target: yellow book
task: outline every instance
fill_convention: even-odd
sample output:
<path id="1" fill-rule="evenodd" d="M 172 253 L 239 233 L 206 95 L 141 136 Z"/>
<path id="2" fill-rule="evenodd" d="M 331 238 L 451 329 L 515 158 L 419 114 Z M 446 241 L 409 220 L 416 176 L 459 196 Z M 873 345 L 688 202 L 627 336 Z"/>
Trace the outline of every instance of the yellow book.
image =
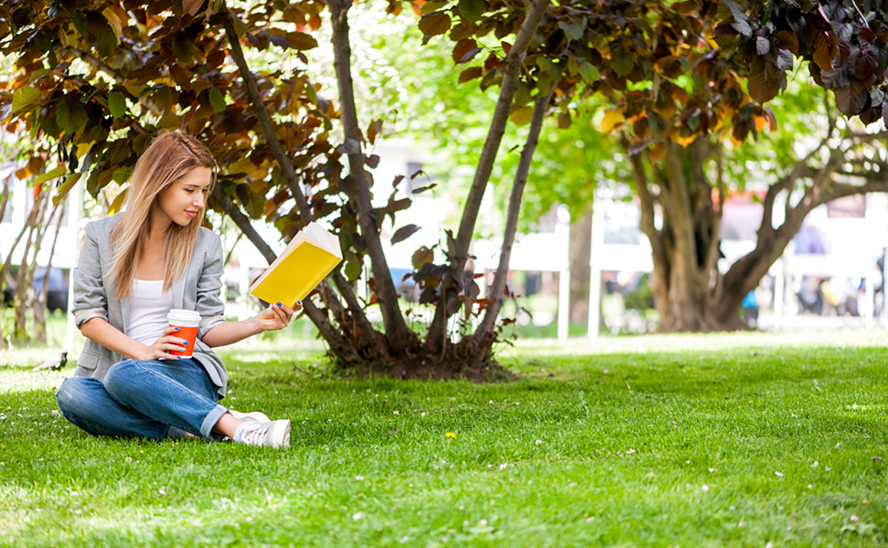
<path id="1" fill-rule="evenodd" d="M 313 221 L 302 229 L 291 241 L 285 250 L 251 286 L 249 293 L 268 303 L 280 302 L 288 306 L 292 306 L 306 297 L 343 259 L 338 238 Z"/>

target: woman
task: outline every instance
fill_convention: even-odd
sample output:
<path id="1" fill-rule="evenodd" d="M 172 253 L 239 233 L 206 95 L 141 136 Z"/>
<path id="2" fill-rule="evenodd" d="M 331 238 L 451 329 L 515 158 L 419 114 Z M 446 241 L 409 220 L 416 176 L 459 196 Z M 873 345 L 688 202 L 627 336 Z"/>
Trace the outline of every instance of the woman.
<path id="1" fill-rule="evenodd" d="M 65 380 L 56 395 L 62 413 L 75 425 L 95 435 L 157 438 L 195 436 L 211 439 L 226 436 L 236 442 L 277 448 L 289 445 L 290 420 L 270 421 L 263 413 L 238 413 L 218 404 L 227 389 L 226 367 L 210 348 L 231 344 L 262 331 L 286 328 L 295 310 L 278 302 L 254 317 L 240 322 L 225 322 L 220 297 L 223 269 L 223 252 L 219 236 L 201 226 L 207 199 L 214 183 L 216 165 L 209 151 L 196 138 L 176 132 L 158 136 L 136 162 L 123 212 L 88 224 L 77 268 L 74 272 L 74 320 L 87 340 L 73 377 Z M 176 328 L 170 327 L 166 315 L 173 308 L 196 310 L 201 318 L 192 358 L 180 358 L 170 352 L 183 349 L 188 341 L 176 336 Z"/>

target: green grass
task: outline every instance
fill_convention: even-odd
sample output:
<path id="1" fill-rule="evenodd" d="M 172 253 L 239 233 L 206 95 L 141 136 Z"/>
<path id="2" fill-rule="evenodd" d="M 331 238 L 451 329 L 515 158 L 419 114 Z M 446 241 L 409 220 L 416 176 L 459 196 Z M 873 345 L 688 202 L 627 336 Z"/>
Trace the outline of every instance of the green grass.
<path id="1" fill-rule="evenodd" d="M 888 433 L 885 331 L 812 336 L 759 334 L 628 337 L 561 343 L 534 340 L 500 352 L 502 363 L 524 375 L 518 382 L 494 385 L 335 379 L 294 370 L 317 371 L 318 349 L 279 341 L 226 351 L 232 378 L 229 405 L 240 410 L 258 409 L 293 420 L 293 446 L 279 452 L 227 443 L 121 440 L 88 437 L 56 414 L 52 391 L 65 373 L 31 374 L 22 365 L 38 362 L 39 355 L 4 354 L 0 371 L 0 544 L 20 546 L 222 546 L 472 545 L 485 546 L 879 546 L 888 543 Z"/>

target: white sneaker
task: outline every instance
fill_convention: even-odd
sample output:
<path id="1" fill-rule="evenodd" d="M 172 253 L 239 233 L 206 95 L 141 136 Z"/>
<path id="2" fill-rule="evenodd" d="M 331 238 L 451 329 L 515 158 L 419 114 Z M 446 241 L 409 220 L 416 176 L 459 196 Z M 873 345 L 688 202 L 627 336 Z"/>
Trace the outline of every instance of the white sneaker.
<path id="1" fill-rule="evenodd" d="M 244 413 L 229 409 L 228 412 L 230 414 L 240 421 L 247 422 L 253 421 L 262 423 L 266 422 L 270 422 L 269 417 L 263 413 L 258 411 Z"/>
<path id="2" fill-rule="evenodd" d="M 243 425 L 239 441 L 244 444 L 270 447 L 276 449 L 289 446 L 290 438 L 290 420 L 276 420 L 265 422 L 248 422 Z"/>

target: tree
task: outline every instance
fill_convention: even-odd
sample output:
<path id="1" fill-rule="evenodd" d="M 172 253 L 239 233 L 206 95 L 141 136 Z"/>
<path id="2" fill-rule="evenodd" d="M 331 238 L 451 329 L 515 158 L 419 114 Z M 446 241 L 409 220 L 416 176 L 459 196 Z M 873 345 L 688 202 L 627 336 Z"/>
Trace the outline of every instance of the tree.
<path id="1" fill-rule="evenodd" d="M 273 254 L 249 224 L 250 218 L 271 220 L 287 239 L 311 219 L 326 218 L 332 222 L 345 249 L 346 263 L 303 308 L 322 334 L 339 366 L 388 371 L 412 377 L 438 372 L 483 375 L 490 372 L 498 304 L 496 297 L 482 304 L 488 306 L 481 336 L 451 342 L 446 325 L 449 317 L 473 296 L 472 280 L 466 290 L 462 272 L 480 200 L 522 78 L 521 69 L 548 4 L 538 0 L 525 7 L 493 2 L 487 12 L 475 1 L 426 14 L 418 25 L 426 35 L 444 34 L 454 19 L 465 30 L 514 37 L 508 46 L 487 56 L 488 76 L 502 85 L 488 141 L 458 235 L 450 238 L 451 265 L 434 265 L 419 254 L 416 276 L 442 312 L 424 341 L 407 328 L 380 242 L 379 220 L 409 205 L 393 199 L 384 207 L 372 208 L 370 167 L 378 160 L 363 153 L 363 146 L 374 141 L 380 130 L 378 122 L 359 127 L 353 92 L 348 31 L 348 2 L 332 0 L 325 5 L 309 1 L 286 5 L 270 2 L 247 9 L 215 1 L 125 2 L 23 0 L 0 6 L 0 34 L 4 53 L 16 57 L 16 68 L 1 98 L 6 129 L 30 131 L 43 143 L 31 155 L 61 160 L 46 173 L 65 177 L 58 190 L 63 194 L 82 179 L 93 194 L 126 182 L 135 159 L 158 129 L 186 128 L 206 141 L 224 168 L 213 196 L 213 207 L 228 214 L 270 260 Z M 307 30 L 320 28 L 325 7 L 330 17 L 339 92 L 339 108 L 323 97 L 300 66 L 316 43 Z M 519 168 L 510 218 L 517 219 L 517 207 L 543 117 L 549 109 L 554 79 L 545 91 L 526 96 L 518 107 L 532 112 L 529 139 Z M 371 324 L 351 285 L 367 257 L 372 270 L 373 305 L 379 305 L 385 327 L 381 333 Z M 290 52 L 296 68 L 286 73 L 260 57 L 269 48 Z M 337 119 L 345 137 L 336 145 L 332 133 Z M 109 209 L 119 209 L 123 192 Z M 577 85 L 573 79 L 562 87 L 567 91 Z"/>
<path id="2" fill-rule="evenodd" d="M 863 124 L 870 124 L 881 116 L 884 97 L 884 73 L 888 60 L 883 23 L 885 14 L 864 3 L 865 16 L 855 5 L 833 2 L 822 5 L 803 2 L 741 3 L 722 1 L 716 17 L 701 17 L 699 51 L 687 57 L 691 71 L 677 70 L 694 80 L 686 106 L 695 106 L 681 114 L 689 129 L 708 125 L 710 136 L 673 134 L 672 138 L 660 139 L 649 130 L 656 117 L 632 107 L 632 99 L 625 95 L 607 122 L 608 129 L 623 129 L 642 212 L 641 226 L 653 247 L 654 273 L 651 286 L 661 318 L 661 330 L 692 331 L 738 327 L 737 310 L 745 294 L 757 284 L 802 225 L 803 218 L 814 208 L 842 196 L 888 190 L 884 177 L 884 132 L 867 132 L 860 124 L 838 124 L 830 112 L 796 135 L 805 135 L 813 127 L 824 127 L 824 132 L 813 131 L 819 143 L 783 167 L 782 172 L 770 186 L 763 201 L 764 213 L 755 249 L 735 263 L 723 277 L 715 270 L 722 207 L 730 184 L 722 140 L 729 135 L 737 144 L 766 127 L 776 130 L 778 121 L 771 108 L 761 106 L 787 87 L 787 73 L 794 68 L 793 55 L 807 61 L 814 83 L 835 91 L 836 106 L 846 116 L 858 115 Z M 747 123 L 726 126 L 714 118 L 700 98 L 700 87 L 713 83 L 708 72 L 714 59 L 735 64 L 737 74 L 748 78 L 749 100 L 736 103 L 735 115 Z M 655 207 L 663 210 L 663 226 L 654 226 Z M 731 83 L 726 93 L 741 96 Z M 712 36 L 723 49 L 712 48 Z"/>

